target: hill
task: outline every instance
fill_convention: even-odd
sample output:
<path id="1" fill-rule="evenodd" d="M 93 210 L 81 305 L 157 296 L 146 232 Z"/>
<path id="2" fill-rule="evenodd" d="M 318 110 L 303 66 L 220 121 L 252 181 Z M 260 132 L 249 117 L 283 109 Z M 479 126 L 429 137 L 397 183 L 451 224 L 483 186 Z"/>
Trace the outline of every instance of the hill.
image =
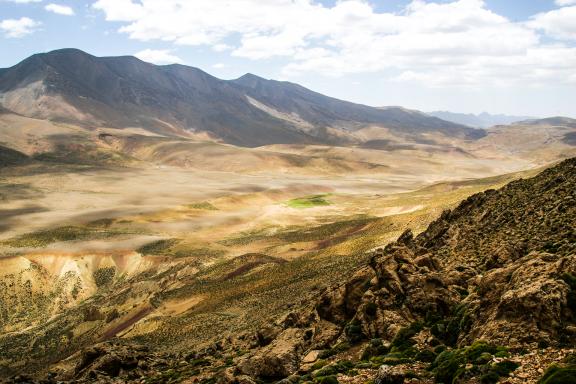
<path id="1" fill-rule="evenodd" d="M 506 125 L 534 118 L 531 117 L 523 116 L 515 116 L 500 114 L 490 114 L 486 112 L 483 112 L 479 114 L 471 114 L 457 113 L 445 111 L 434 111 L 427 114 L 444 120 L 453 122 L 455 123 L 477 128 L 489 128 L 498 125 Z"/>
<path id="2" fill-rule="evenodd" d="M 391 130 L 398 134 L 416 137 L 426 132 L 439 132 L 445 135 L 469 138 L 481 137 L 483 133 L 467 127 L 399 108 L 380 109 L 341 101 L 316 93 L 295 84 L 265 80 L 250 74 L 233 81 L 220 80 L 196 68 L 180 65 L 155 66 L 133 57 L 96 57 L 75 49 L 63 49 L 31 56 L 15 66 L 0 71 L 0 106 L 25 116 L 67 122 L 92 127 L 143 127 L 151 131 L 181 135 L 191 132 L 205 132 L 215 139 L 231 144 L 250 147 L 272 144 L 316 143 L 341 144 L 358 141 L 349 131 L 374 125 Z"/>
<path id="3" fill-rule="evenodd" d="M 523 350 L 550 347 L 547 351 L 562 365 L 563 348 L 569 348 L 575 341 L 576 308 L 573 303 L 576 287 L 576 204 L 576 159 L 570 159 L 531 179 L 516 181 L 499 190 L 490 190 L 471 196 L 452 211 L 446 211 L 423 232 L 416 237 L 408 230 L 397 241 L 374 253 L 368 267 L 361 269 L 348 281 L 325 291 L 318 300 L 290 313 L 258 334 L 275 335 L 246 355 L 234 360 L 236 368 L 225 371 L 239 380 L 274 378 L 296 375 L 298 381 L 331 382 L 339 379 L 354 382 L 359 369 L 380 368 L 375 380 L 383 383 L 404 381 L 408 369 L 428 382 L 495 382 L 517 370 L 524 380 L 533 381 L 539 373 Z M 565 359 L 565 367 L 550 371 L 546 376 L 563 375 L 574 381 L 573 360 Z M 542 361 L 552 362 L 544 352 Z"/>
<path id="4" fill-rule="evenodd" d="M 565 117 L 557 116 L 555 117 L 546 118 L 540 119 L 530 119 L 522 121 L 517 122 L 516 125 L 533 126 L 550 126 L 561 127 L 576 128 L 576 119 Z"/>

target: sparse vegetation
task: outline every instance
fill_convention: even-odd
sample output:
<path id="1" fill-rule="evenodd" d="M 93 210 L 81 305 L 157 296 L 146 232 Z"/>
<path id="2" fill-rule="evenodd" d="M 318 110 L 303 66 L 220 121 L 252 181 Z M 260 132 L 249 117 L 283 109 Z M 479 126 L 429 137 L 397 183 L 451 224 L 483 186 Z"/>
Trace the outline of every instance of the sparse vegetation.
<path id="1" fill-rule="evenodd" d="M 186 206 L 191 209 L 203 210 L 212 211 L 216 211 L 219 209 L 215 207 L 215 206 L 208 202 L 200 202 L 196 203 L 193 203 Z"/>
<path id="2" fill-rule="evenodd" d="M 73 226 L 65 226 L 52 229 L 39 231 L 26 234 L 5 241 L 1 243 L 11 247 L 23 248 L 21 247 L 30 247 L 35 248 L 44 247 L 52 243 L 69 241 L 95 239 L 105 239 L 122 234 L 117 232 L 105 230 L 100 230 L 96 228 Z"/>
<path id="3" fill-rule="evenodd" d="M 178 239 L 160 239 L 162 240 L 157 240 L 147 244 L 137 249 L 136 251 L 144 255 L 169 255 L 172 247 L 179 243 L 181 241 Z"/>

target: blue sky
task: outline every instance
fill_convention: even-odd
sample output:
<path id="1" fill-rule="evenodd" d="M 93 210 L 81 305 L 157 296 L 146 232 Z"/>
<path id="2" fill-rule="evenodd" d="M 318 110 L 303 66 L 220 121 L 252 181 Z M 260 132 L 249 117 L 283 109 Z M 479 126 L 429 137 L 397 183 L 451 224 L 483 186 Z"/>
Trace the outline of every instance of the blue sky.
<path id="1" fill-rule="evenodd" d="M 159 64 L 178 62 L 200 68 L 220 78 L 235 78 L 249 72 L 265 77 L 296 82 L 322 93 L 348 100 L 377 106 L 398 105 L 421 110 L 449 110 L 457 112 L 482 112 L 545 116 L 558 115 L 576 116 L 576 0 L 450 0 L 436 1 L 414 0 L 143 0 L 0 0 L 0 67 L 8 67 L 35 53 L 66 47 L 78 48 L 98 56 L 135 55 L 145 60 Z"/>

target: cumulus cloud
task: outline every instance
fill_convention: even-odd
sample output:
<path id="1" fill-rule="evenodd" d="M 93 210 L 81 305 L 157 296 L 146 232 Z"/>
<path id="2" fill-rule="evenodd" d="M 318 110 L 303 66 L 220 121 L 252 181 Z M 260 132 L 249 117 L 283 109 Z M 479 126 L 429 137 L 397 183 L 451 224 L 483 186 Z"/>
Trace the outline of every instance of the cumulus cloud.
<path id="1" fill-rule="evenodd" d="M 4 32 L 5 36 L 11 38 L 20 38 L 33 33 L 41 24 L 41 23 L 27 17 L 23 17 L 19 19 L 7 19 L 0 21 L 0 31 Z"/>
<path id="2" fill-rule="evenodd" d="M 104 11 L 105 12 L 107 21 L 134 21 L 144 16 L 144 8 L 141 4 L 133 3 L 132 0 L 99 0 L 93 4 L 93 8 Z M 163 21 L 168 22 L 168 19 Z"/>
<path id="3" fill-rule="evenodd" d="M 576 6 L 572 6 L 568 7 L 565 7 L 536 15 L 530 23 L 531 26 L 543 30 L 546 34 L 559 39 L 576 40 Z M 576 4 L 576 0 L 572 3 Z"/>
<path id="4" fill-rule="evenodd" d="M 74 9 L 68 6 L 52 3 L 45 5 L 45 8 L 47 11 L 62 15 L 71 16 L 75 14 Z"/>
<path id="5" fill-rule="evenodd" d="M 454 0 L 438 3 L 421 0 L 414 0 L 400 12 L 378 12 L 367 0 L 341 0 L 330 6 L 311 0 L 197 0 L 193 1 L 177 0 L 97 0 L 92 7 L 104 12 L 106 20 L 123 22 L 120 31 L 133 39 L 144 41 L 158 40 L 179 45 L 208 46 L 217 51 L 229 51 L 231 55 L 256 60 L 283 58 L 287 63 L 282 71 L 288 78 L 303 73 L 317 73 L 333 76 L 372 72 L 390 73 L 396 81 L 420 82 L 433 86 L 456 85 L 460 86 L 495 85 L 509 84 L 513 81 L 550 81 L 569 78 L 572 74 L 566 63 L 576 68 L 575 48 L 561 43 L 541 43 L 540 30 L 557 37 L 568 38 L 576 22 L 569 23 L 571 7 L 557 9 L 546 16 L 559 23 L 552 30 L 551 21 L 539 16 L 527 23 L 514 22 L 490 10 L 483 0 Z M 558 55 L 553 62 L 544 60 L 538 55 L 551 52 Z M 564 11 L 562 17 L 552 13 Z"/>
<path id="6" fill-rule="evenodd" d="M 183 63 L 183 60 L 177 56 L 172 54 L 170 50 L 162 50 L 146 49 L 135 54 L 136 57 L 144 61 L 156 64 L 166 64 Z"/>

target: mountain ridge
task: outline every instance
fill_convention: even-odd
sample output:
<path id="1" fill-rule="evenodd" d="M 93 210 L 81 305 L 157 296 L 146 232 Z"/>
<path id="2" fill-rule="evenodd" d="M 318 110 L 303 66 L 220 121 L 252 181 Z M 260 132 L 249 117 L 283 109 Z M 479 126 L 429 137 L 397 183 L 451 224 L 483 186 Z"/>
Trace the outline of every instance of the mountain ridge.
<path id="1" fill-rule="evenodd" d="M 0 71 L 0 106 L 26 116 L 81 124 L 92 127 L 105 126 L 117 128 L 140 126 L 156 132 L 177 132 L 181 130 L 207 133 L 216 139 L 231 144 L 250 147 L 272 144 L 346 144 L 357 140 L 352 131 L 376 125 L 402 136 L 417 137 L 430 132 L 467 139 L 481 138 L 483 133 L 465 126 L 447 122 L 421 114 L 415 114 L 400 108 L 380 109 L 344 101 L 325 96 L 293 83 L 268 80 L 249 74 L 234 80 L 221 80 L 197 68 L 178 64 L 157 66 L 130 56 L 108 57 L 97 57 L 76 49 L 64 49 L 34 55 L 11 67 Z"/>

